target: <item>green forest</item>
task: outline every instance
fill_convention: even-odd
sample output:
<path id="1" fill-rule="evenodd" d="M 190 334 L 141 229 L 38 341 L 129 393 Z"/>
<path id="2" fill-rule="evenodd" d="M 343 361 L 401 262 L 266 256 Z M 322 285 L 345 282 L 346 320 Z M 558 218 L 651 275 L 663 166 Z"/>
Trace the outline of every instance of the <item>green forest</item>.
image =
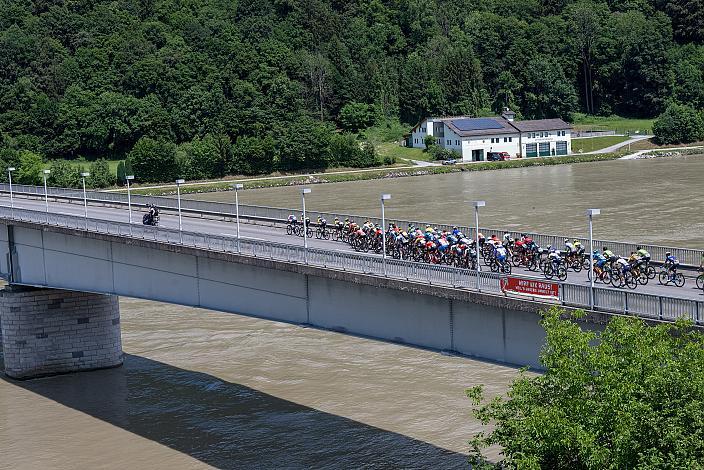
<path id="1" fill-rule="evenodd" d="M 688 0 L 194 0 L 0 0 L 0 163 L 20 166 L 19 179 L 30 183 L 39 177 L 35 167 L 50 159 L 128 159 L 120 174 L 132 171 L 141 182 L 220 177 L 229 174 L 256 174 L 340 166 L 363 167 L 383 163 L 372 145 L 365 141 L 365 128 L 414 124 L 424 116 L 442 114 L 489 115 L 508 105 L 523 118 L 571 117 L 571 113 L 655 117 L 671 106 L 672 123 L 678 111 L 704 108 L 704 4 Z"/>

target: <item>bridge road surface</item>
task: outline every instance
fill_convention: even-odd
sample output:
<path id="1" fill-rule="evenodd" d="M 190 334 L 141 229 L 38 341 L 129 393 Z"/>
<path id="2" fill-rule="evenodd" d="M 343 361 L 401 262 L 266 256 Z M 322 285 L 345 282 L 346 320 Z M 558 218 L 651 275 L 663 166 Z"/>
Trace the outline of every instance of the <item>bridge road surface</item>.
<path id="1" fill-rule="evenodd" d="M 672 285 L 664 286 L 658 284 L 657 277 L 644 286 L 640 285 L 635 290 L 621 288 L 630 292 L 666 296 L 699 301 L 704 300 L 704 291 L 696 288 L 695 278 L 687 277 L 685 286 L 679 288 Z M 252 238 L 303 246 L 303 237 L 288 236 L 284 228 L 250 224 L 241 219 L 240 231 L 242 238 Z M 236 236 L 236 223 L 185 216 L 182 219 L 183 230 L 205 234 Z M 127 208 L 109 207 L 88 204 L 88 217 L 127 223 L 129 219 Z M 84 208 L 82 204 L 49 201 L 49 213 L 77 216 L 84 216 Z M 311 236 L 308 240 L 308 246 L 312 248 L 354 252 L 352 248 L 347 244 L 330 240 L 321 240 Z M 45 212 L 45 203 L 43 199 L 28 199 L 14 197 L 15 208 Z M 568 270 L 567 282 L 573 284 L 590 285 L 585 269 L 578 273 Z M 160 226 L 178 230 L 178 215 L 166 214 L 162 212 L 160 216 Z M 524 268 L 513 268 L 512 273 L 544 279 L 540 273 L 530 271 Z M 146 209 L 140 207 L 132 211 L 133 223 L 140 225 Z M 9 196 L 0 196 L 0 205 L 10 207 Z M 594 286 L 603 287 L 612 287 L 597 282 Z M 369 256 L 382 256 L 370 252 Z M 489 270 L 486 266 L 482 265 L 482 270 Z"/>

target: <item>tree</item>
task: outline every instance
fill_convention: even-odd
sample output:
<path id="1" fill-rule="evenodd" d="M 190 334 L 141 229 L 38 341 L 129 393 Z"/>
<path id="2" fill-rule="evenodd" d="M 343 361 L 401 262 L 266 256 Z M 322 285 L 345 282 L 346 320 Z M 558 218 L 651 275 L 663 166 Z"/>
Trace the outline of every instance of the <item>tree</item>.
<path id="1" fill-rule="evenodd" d="M 125 165 L 124 161 L 120 161 L 117 166 L 116 172 L 117 184 L 121 185 L 126 183 L 126 176 Z"/>
<path id="2" fill-rule="evenodd" d="M 89 173 L 90 171 L 90 176 L 86 181 L 86 185 L 95 188 L 101 188 L 113 186 L 115 183 L 115 175 L 110 170 L 108 161 L 104 159 L 100 159 L 91 163 Z"/>
<path id="3" fill-rule="evenodd" d="M 19 164 L 17 170 L 17 182 L 21 184 L 38 185 L 43 182 L 42 171 L 45 167 L 45 165 L 41 156 L 31 151 L 21 151 L 19 157 Z"/>
<path id="4" fill-rule="evenodd" d="M 64 160 L 54 160 L 51 165 L 51 172 L 48 180 L 50 185 L 57 187 L 70 188 L 78 188 L 82 186 L 81 178 L 80 176 L 81 168 L 75 166 L 68 161 Z"/>
<path id="5" fill-rule="evenodd" d="M 424 138 L 424 143 L 426 150 L 428 150 L 432 147 L 436 145 L 437 141 L 436 137 L 432 135 L 426 135 Z"/>
<path id="6" fill-rule="evenodd" d="M 672 104 L 658 117 L 653 126 L 653 131 L 658 143 L 665 144 L 669 144 L 690 143 L 704 139 L 704 121 L 702 113 L 687 105 Z"/>
<path id="7" fill-rule="evenodd" d="M 704 370 L 700 366 L 704 358 L 704 334 L 691 328 L 691 322 L 681 320 L 674 324 L 647 325 L 642 319 L 613 316 L 603 332 L 583 331 L 573 319 L 561 319 L 562 310 L 554 308 L 543 314 L 542 324 L 546 332 L 546 342 L 540 356 L 546 374 L 535 376 L 521 375 L 511 386 L 507 396 L 484 403 L 481 385 L 468 390 L 476 415 L 485 425 L 491 423 L 495 426 L 491 432 L 478 434 L 472 441 L 472 461 L 481 461 L 481 449 L 488 445 L 501 445 L 505 459 L 498 464 L 503 468 L 599 468 L 698 468 L 704 460 Z"/>
<path id="8" fill-rule="evenodd" d="M 526 74 L 526 81 L 524 89 L 524 108 L 527 115 L 534 119 L 559 118 L 570 120 L 572 112 L 576 111 L 577 103 L 576 94 L 573 85 L 566 79 L 563 69 L 555 60 L 544 57 L 538 57 L 530 62 Z"/>
<path id="9" fill-rule="evenodd" d="M 372 126 L 376 123 L 377 117 L 375 106 L 364 103 L 354 102 L 350 102 L 342 107 L 339 114 L 338 119 L 342 128 L 351 132 L 357 132 Z"/>
<path id="10" fill-rule="evenodd" d="M 143 182 L 163 182 L 175 180 L 179 175 L 177 175 L 176 154 L 176 146 L 172 143 L 161 140 L 155 140 L 150 138 L 144 137 L 137 142 L 132 150 L 129 154 L 129 158 L 137 180 Z"/>
<path id="11" fill-rule="evenodd" d="M 593 91 L 594 86 L 592 69 L 593 65 L 593 50 L 601 32 L 601 29 L 609 13 L 608 8 L 604 3 L 597 3 L 587 0 L 583 0 L 568 6 L 568 13 L 570 20 L 570 28 L 575 38 L 575 45 L 581 58 L 583 74 L 584 98 L 585 111 L 590 114 L 595 113 Z"/>
<path id="12" fill-rule="evenodd" d="M 267 174 L 272 172 L 276 155 L 275 141 L 270 135 L 264 138 L 252 137 L 239 137 L 233 146 L 232 151 L 233 155 L 232 162 L 228 170 L 229 174 L 243 174 L 250 175 Z"/>

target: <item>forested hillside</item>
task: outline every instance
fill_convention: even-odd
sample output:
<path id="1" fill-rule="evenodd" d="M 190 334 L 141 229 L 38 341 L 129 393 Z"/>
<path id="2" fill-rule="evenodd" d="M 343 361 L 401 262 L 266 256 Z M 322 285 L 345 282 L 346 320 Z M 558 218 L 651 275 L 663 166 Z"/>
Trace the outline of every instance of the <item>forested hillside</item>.
<path id="1" fill-rule="evenodd" d="M 395 120 L 411 124 L 430 114 L 488 114 L 508 105 L 526 118 L 565 117 L 574 111 L 647 117 L 659 115 L 671 99 L 698 109 L 704 107 L 704 5 L 686 0 L 613 0 L 608 2 L 551 0 L 4 0 L 0 12 L 0 129 L 6 162 L 26 150 L 48 158 L 125 158 L 139 141 L 134 157 L 157 154 L 156 164 L 167 164 L 163 175 L 143 174 L 142 180 L 168 180 L 178 175 L 193 178 L 239 173 L 251 174 L 335 165 L 368 166 L 378 158 L 354 136 L 360 128 Z"/>

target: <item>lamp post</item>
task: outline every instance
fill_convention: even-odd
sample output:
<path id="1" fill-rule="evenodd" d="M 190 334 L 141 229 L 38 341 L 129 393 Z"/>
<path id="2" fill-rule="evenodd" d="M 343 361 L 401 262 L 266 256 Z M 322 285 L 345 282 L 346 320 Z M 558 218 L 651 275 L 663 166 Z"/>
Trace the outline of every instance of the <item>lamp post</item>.
<path id="1" fill-rule="evenodd" d="M 88 215 L 87 206 L 86 185 L 86 177 L 87 177 L 91 176 L 89 172 L 81 172 L 83 190 L 84 206 L 84 213 L 86 229 L 87 231 L 87 221 Z"/>
<path id="2" fill-rule="evenodd" d="M 180 185 L 185 183 L 185 179 L 177 179 L 175 182 L 177 186 L 177 194 L 178 208 L 179 224 L 179 228 L 180 242 L 183 243 L 182 228 L 182 219 L 181 206 L 180 189 Z"/>
<path id="3" fill-rule="evenodd" d="M 593 267 L 594 263 L 593 234 L 593 216 L 600 215 L 600 209 L 588 209 L 587 213 L 589 225 L 590 255 L 590 307 L 593 311 L 595 298 L 594 297 L 594 282 L 595 284 L 594 275 L 595 275 Z"/>
<path id="4" fill-rule="evenodd" d="M 44 169 L 43 172 L 43 177 L 45 193 L 45 198 L 46 218 L 48 224 L 48 216 L 49 212 L 48 201 L 47 178 L 51 171 L 48 169 Z"/>
<path id="5" fill-rule="evenodd" d="M 236 184 L 232 186 L 235 190 L 236 216 L 237 241 L 238 253 L 241 253 L 240 242 L 240 225 L 239 210 L 238 191 L 244 188 L 243 184 Z"/>
<path id="6" fill-rule="evenodd" d="M 130 181 L 134 180 L 134 175 L 127 175 L 129 176 L 125 176 L 127 186 L 128 204 L 129 223 L 130 227 L 130 236 L 132 233 L 132 219 L 131 202 L 130 185 Z"/>
<path id="7" fill-rule="evenodd" d="M 482 200 L 478 201 L 473 201 L 473 205 L 475 209 L 475 240 L 476 262 L 476 287 L 479 292 L 480 290 L 480 272 L 481 270 L 479 256 L 479 208 L 485 206 L 486 202 Z"/>
<path id="8" fill-rule="evenodd" d="M 311 188 L 301 188 L 303 220 L 302 221 L 303 225 L 304 241 L 304 261 L 306 265 L 308 263 L 307 248 L 308 250 L 307 237 L 307 233 L 306 212 L 305 199 L 305 195 L 311 193 Z"/>
<path id="9" fill-rule="evenodd" d="M 10 199 L 11 207 L 11 213 L 14 218 L 14 203 L 13 198 L 12 177 L 12 172 L 16 170 L 16 168 L 14 167 L 7 167 L 9 182 Z"/>
<path id="10" fill-rule="evenodd" d="M 386 240 L 385 217 L 385 201 L 391 199 L 391 194 L 381 194 L 381 207 L 382 229 L 382 255 L 383 273 L 385 277 L 387 276 L 386 257 Z"/>

